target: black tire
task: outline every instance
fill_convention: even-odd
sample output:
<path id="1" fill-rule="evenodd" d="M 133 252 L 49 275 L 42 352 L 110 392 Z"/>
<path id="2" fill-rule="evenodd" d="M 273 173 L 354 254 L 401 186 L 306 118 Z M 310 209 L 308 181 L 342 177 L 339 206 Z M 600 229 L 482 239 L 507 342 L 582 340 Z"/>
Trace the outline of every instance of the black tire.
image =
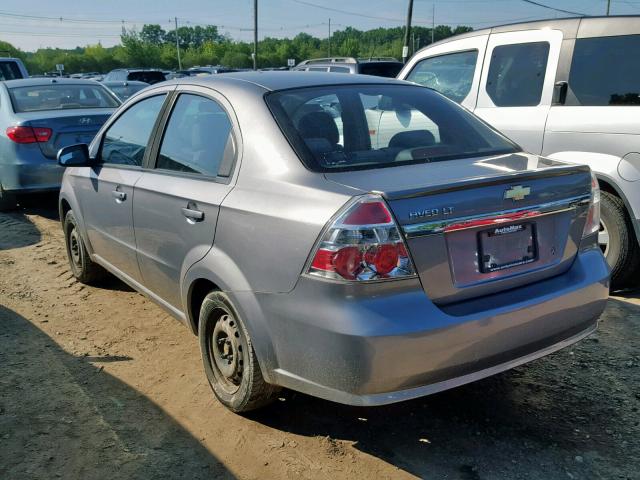
<path id="1" fill-rule="evenodd" d="M 17 208 L 17 200 L 15 195 L 4 191 L 0 186 L 0 212 L 5 212 L 13 210 Z"/>
<path id="2" fill-rule="evenodd" d="M 248 332 L 240 317 L 226 294 L 215 291 L 206 296 L 200 309 L 199 322 L 199 340 L 206 376 L 217 399 L 230 410 L 237 413 L 247 412 L 265 406 L 274 400 L 280 388 L 265 382 Z"/>
<path id="3" fill-rule="evenodd" d="M 638 246 L 633 227 L 625 208 L 624 202 L 618 197 L 603 191 L 601 195 L 601 233 L 608 232 L 608 244 L 601 243 L 601 247 L 611 269 L 611 290 L 616 290 L 638 286 L 638 272 L 640 265 L 640 250 Z"/>
<path id="4" fill-rule="evenodd" d="M 107 273 L 101 266 L 93 262 L 90 257 L 77 226 L 77 222 L 72 211 L 68 211 L 64 219 L 65 245 L 71 271 L 76 279 L 80 282 L 86 284 L 92 284 L 104 278 Z"/>

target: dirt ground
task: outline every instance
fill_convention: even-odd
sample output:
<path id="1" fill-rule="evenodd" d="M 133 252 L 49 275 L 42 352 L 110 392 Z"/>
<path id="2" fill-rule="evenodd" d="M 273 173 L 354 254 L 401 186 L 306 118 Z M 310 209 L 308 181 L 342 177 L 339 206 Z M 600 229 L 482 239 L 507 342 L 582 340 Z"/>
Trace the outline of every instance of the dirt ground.
<path id="1" fill-rule="evenodd" d="M 244 417 L 228 412 L 214 400 L 204 375 L 196 337 L 151 302 L 115 279 L 95 289 L 75 282 L 67 266 L 62 236 L 55 209 L 30 207 L 18 212 L 0 215 L 0 479 L 127 479 L 182 478 L 186 479 L 411 478 L 479 480 L 492 479 L 640 479 L 640 296 L 636 293 L 611 298 L 598 332 L 575 346 L 506 373 L 464 387 L 406 403 L 371 409 L 346 407 L 288 391 L 271 407 Z"/>

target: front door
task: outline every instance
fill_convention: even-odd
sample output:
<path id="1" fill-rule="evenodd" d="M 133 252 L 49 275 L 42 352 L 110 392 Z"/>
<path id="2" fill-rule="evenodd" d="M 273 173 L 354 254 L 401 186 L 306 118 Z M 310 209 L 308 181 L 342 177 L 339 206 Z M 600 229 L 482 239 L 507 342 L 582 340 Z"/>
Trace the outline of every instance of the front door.
<path id="1" fill-rule="evenodd" d="M 96 157 L 96 166 L 81 170 L 83 175 L 76 179 L 77 184 L 78 200 L 84 221 L 90 245 L 94 254 L 126 276 L 136 281 L 140 281 L 140 272 L 137 264 L 135 239 L 133 229 L 133 203 L 134 185 L 141 179 L 143 161 L 154 125 L 162 108 L 166 95 L 162 94 L 146 98 L 133 105 L 119 116 L 108 128 L 103 136 L 100 148 Z"/>
<path id="2" fill-rule="evenodd" d="M 526 151 L 539 154 L 542 150 L 545 125 L 551 103 L 561 44 L 563 37 L 562 32 L 557 30 L 536 30 L 494 34 L 490 36 L 487 46 L 475 113 L 522 147 Z"/>
<path id="3" fill-rule="evenodd" d="M 213 244 L 220 204 L 232 188 L 231 179 L 237 146 L 230 106 L 212 90 L 193 87 L 178 87 L 178 94 L 167 122 L 162 139 L 156 148 L 150 167 L 136 184 L 133 216 L 138 252 L 138 258 L 144 285 L 166 302 L 181 309 L 180 284 L 187 270 L 210 250 Z"/>

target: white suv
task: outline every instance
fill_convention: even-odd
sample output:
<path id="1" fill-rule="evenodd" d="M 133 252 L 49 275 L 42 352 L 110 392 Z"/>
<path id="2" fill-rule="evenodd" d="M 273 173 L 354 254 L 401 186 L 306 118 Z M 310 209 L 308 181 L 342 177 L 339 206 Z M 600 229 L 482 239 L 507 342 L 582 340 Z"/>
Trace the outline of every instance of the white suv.
<path id="1" fill-rule="evenodd" d="M 592 17 L 542 21 L 502 26 L 466 33 L 437 43 L 416 52 L 397 77 L 433 88 L 472 111 L 521 145 L 524 150 L 561 160 L 587 164 L 596 172 L 602 189 L 602 220 L 599 242 L 612 269 L 612 288 L 621 288 L 637 284 L 640 259 L 640 99 L 640 17 Z"/>

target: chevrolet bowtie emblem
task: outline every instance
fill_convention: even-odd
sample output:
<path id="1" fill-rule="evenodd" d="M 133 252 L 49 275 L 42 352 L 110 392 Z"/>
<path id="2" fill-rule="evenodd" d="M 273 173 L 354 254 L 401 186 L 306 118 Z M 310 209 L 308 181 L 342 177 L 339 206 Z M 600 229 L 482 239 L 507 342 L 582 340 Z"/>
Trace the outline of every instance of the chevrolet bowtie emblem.
<path id="1" fill-rule="evenodd" d="M 528 187 L 522 186 L 514 186 L 505 191 L 503 199 L 511 199 L 515 201 L 523 200 L 527 196 L 531 193 L 531 188 L 527 186 Z"/>

